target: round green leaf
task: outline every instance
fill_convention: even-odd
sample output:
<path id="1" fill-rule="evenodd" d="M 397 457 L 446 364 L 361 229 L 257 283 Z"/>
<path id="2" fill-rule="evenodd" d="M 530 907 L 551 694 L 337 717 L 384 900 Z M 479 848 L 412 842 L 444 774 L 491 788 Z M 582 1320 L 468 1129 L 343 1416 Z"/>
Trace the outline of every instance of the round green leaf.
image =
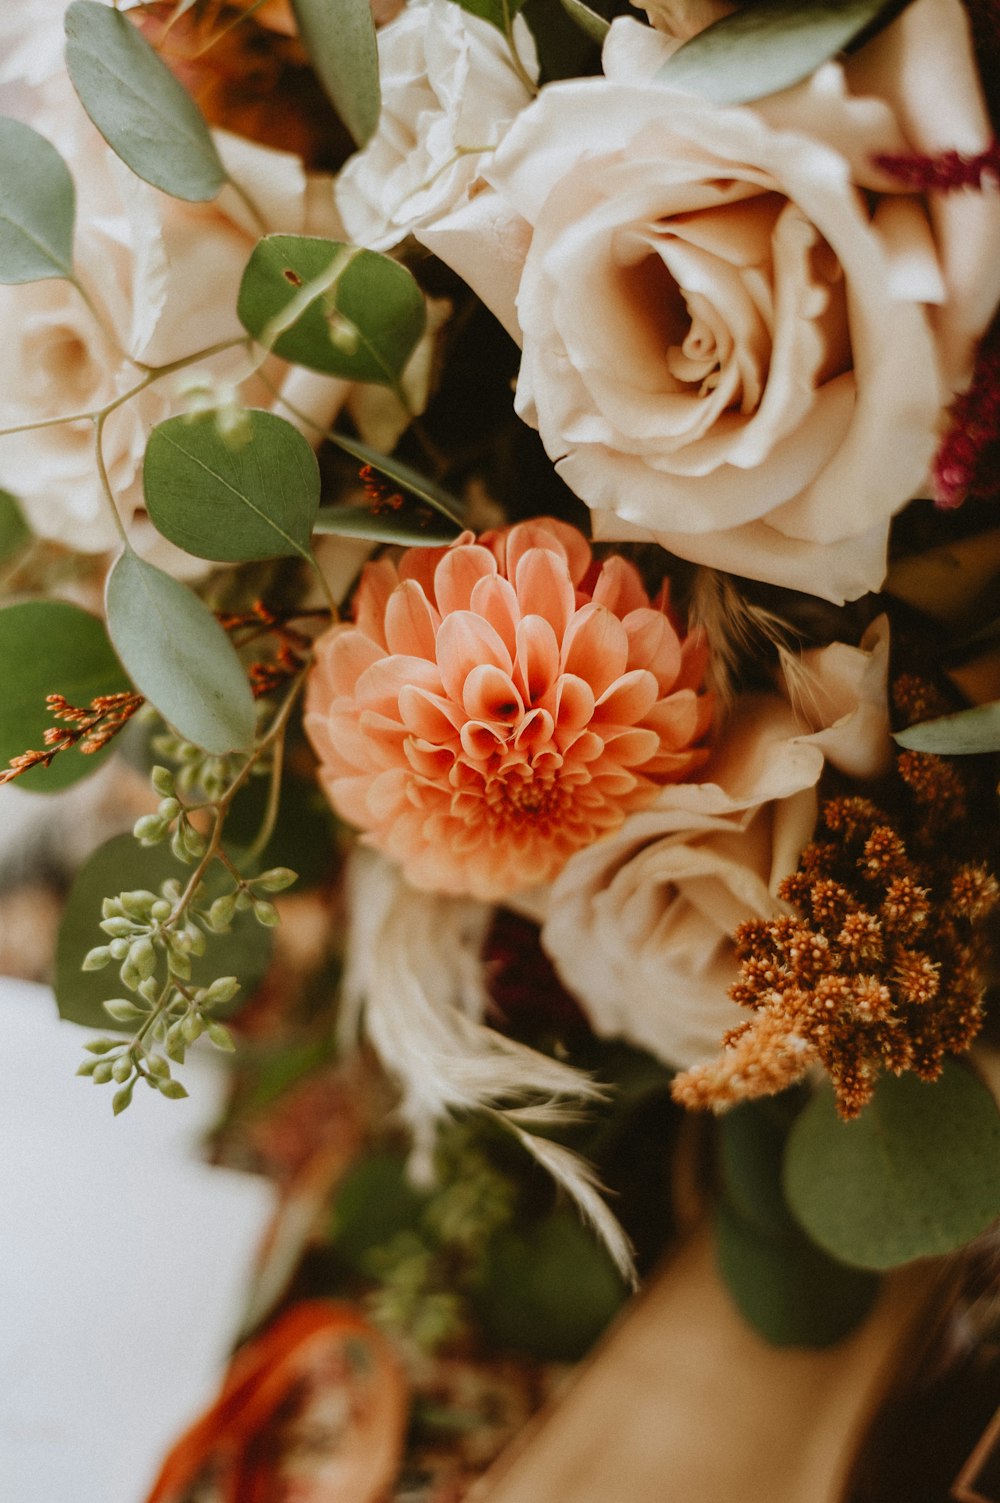
<path id="1" fill-rule="evenodd" d="M 54 985 L 60 1016 L 84 1026 L 110 1031 L 118 1027 L 104 1010 L 103 1001 L 125 994 L 114 961 L 102 970 L 83 972 L 80 965 L 89 950 L 107 941 L 99 927 L 102 899 L 120 892 L 141 889 L 158 892 L 161 883 L 173 877 L 184 884 L 192 871 L 172 857 L 168 844 L 142 848 L 130 835 L 120 835 L 100 846 L 77 872 L 62 917 L 57 944 Z M 219 976 L 236 975 L 242 987 L 235 1002 L 217 1014 L 234 1011 L 251 996 L 270 964 L 274 941 L 273 931 L 258 924 L 251 913 L 236 914 L 229 935 L 210 935 L 204 956 L 192 958 L 192 985 L 205 987 Z M 208 872 L 205 886 L 211 898 L 233 887 L 217 864 Z"/>
<path id="2" fill-rule="evenodd" d="M 500 1232 L 494 1239 L 487 1252 L 482 1280 L 471 1296 L 487 1338 L 499 1346 L 520 1349 L 549 1360 L 574 1361 L 583 1356 L 624 1302 L 628 1292 L 610 1258 L 574 1212 L 560 1207 L 549 1216 L 524 1229 Z"/>
<path id="3" fill-rule="evenodd" d="M 418 1230 L 430 1197 L 412 1184 L 407 1175 L 405 1161 L 401 1156 L 386 1152 L 379 1152 L 370 1155 L 352 1167 L 341 1182 L 334 1206 L 331 1225 L 331 1237 L 344 1260 L 359 1271 L 370 1275 L 373 1271 L 371 1257 L 402 1232 Z"/>
<path id="4" fill-rule="evenodd" d="M 835 1261 L 801 1234 L 784 1237 L 771 1235 L 745 1219 L 725 1201 L 716 1208 L 715 1223 L 718 1270 L 741 1313 L 767 1341 L 776 1346 L 825 1347 L 843 1338 L 867 1315 L 879 1290 L 879 1276 Z"/>
<path id="5" fill-rule="evenodd" d="M 59 601 L 30 601 L 0 608 L 0 660 L 5 664 L 0 680 L 0 768 L 25 750 L 42 750 L 45 730 L 55 723 L 46 705 L 47 694 L 62 693 L 70 703 L 85 708 L 95 697 L 129 690 L 130 686 L 111 647 L 102 622 L 74 605 Z M 70 749 L 59 754 L 49 768 L 36 767 L 17 779 L 21 787 L 37 791 L 55 791 L 76 782 L 95 771 L 111 750 L 110 746 L 87 756 Z"/>
<path id="6" fill-rule="evenodd" d="M 912 1074 L 881 1077 L 872 1102 L 855 1121 L 843 1122 L 836 1113 L 832 1089 L 821 1089 L 801 1114 L 790 1133 L 784 1168 L 785 1193 L 791 1210 L 811 1238 L 838 1259 L 864 1268 L 885 1269 L 924 1256 L 946 1254 L 964 1245 L 1000 1217 L 1000 1112 L 989 1090 L 971 1072 L 950 1061 L 938 1081 L 927 1085 Z"/>
<path id="7" fill-rule="evenodd" d="M 374 133 L 379 119 L 381 99 L 376 37 L 370 0 L 292 0 L 293 10 L 301 38 L 318 77 L 338 113 L 358 146 L 364 145 Z"/>
<path id="8" fill-rule="evenodd" d="M 108 578 L 106 600 L 108 630 L 116 650 L 137 689 L 143 693 L 180 735 L 217 756 L 230 751 L 250 752 L 253 745 L 256 719 L 253 698 L 245 672 L 232 644 L 203 602 L 183 585 L 128 550 L 116 562 Z"/>
<path id="9" fill-rule="evenodd" d="M 155 526 L 168 539 L 195 556 L 221 562 L 238 562 L 296 555 L 308 558 L 310 537 L 320 498 L 320 475 L 315 455 L 305 438 L 287 421 L 269 412 L 250 410 L 244 414 L 245 424 L 232 439 L 221 433 L 213 415 L 170 418 L 153 429 L 145 454 L 143 476 L 146 506 Z"/>
<path id="10" fill-rule="evenodd" d="M 328 436 L 330 441 L 364 465 L 369 465 L 410 495 L 425 502 L 461 529 L 463 525 L 461 518 L 462 506 L 456 498 L 404 462 L 384 454 L 357 440 L 337 432 L 331 432 Z"/>
<path id="11" fill-rule="evenodd" d="M 895 734 L 894 739 L 905 748 L 942 755 L 962 755 L 987 753 L 1000 750 L 1000 700 L 916 724 Z"/>
<path id="12" fill-rule="evenodd" d="M 238 296 L 237 313 L 245 329 L 257 339 L 266 339 L 268 329 L 314 281 L 320 284 L 314 297 L 290 326 L 273 341 L 273 350 L 289 361 L 342 378 L 391 386 L 397 383 L 426 326 L 425 300 L 411 274 L 390 258 L 369 250 L 357 250 L 332 287 L 323 287 L 323 278 L 346 247 L 340 242 L 313 237 L 271 235 L 258 242 L 245 269 Z"/>
<path id="13" fill-rule="evenodd" d="M 45 138 L 26 125 L 12 119 L 0 118 L 0 283 L 17 284 L 52 278 L 72 279 L 73 239 L 75 196 L 72 178 L 59 153 Z"/>
<path id="14" fill-rule="evenodd" d="M 725 1197 L 734 1212 L 756 1232 L 776 1237 L 786 1237 L 797 1229 L 787 1206 L 781 1186 L 782 1163 L 789 1124 L 787 1113 L 771 1097 L 758 1101 L 746 1102 L 725 1112 L 717 1119 L 718 1157 Z"/>
<path id="15" fill-rule="evenodd" d="M 508 24 L 523 7 L 525 0 L 455 0 L 461 9 L 491 24 L 504 34 Z"/>
<path id="16" fill-rule="evenodd" d="M 768 96 L 800 81 L 884 18 L 893 18 L 903 7 L 898 0 L 759 0 L 711 24 L 682 45 L 657 72 L 656 78 L 669 87 L 696 94 L 718 104 L 739 104 Z"/>
<path id="17" fill-rule="evenodd" d="M 9 562 L 27 547 L 33 537 L 17 499 L 9 493 L 0 488 L 0 564 Z"/>
<path id="18" fill-rule="evenodd" d="M 75 89 L 88 115 L 110 146 L 138 177 L 175 197 L 189 201 L 213 200 L 228 178 L 205 121 L 190 95 L 124 14 L 96 0 L 72 0 L 65 17 L 67 67 Z"/>

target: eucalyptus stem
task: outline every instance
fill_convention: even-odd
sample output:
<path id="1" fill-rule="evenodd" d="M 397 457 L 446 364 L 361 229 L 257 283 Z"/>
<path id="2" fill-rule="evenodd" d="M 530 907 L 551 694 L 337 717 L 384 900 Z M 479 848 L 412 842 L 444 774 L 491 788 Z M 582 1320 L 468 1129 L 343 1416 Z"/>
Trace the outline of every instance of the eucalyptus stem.
<path id="1" fill-rule="evenodd" d="M 96 461 L 102 492 L 109 506 L 113 521 L 123 546 L 127 551 L 131 546 L 126 529 L 118 508 L 111 485 L 103 453 L 103 431 L 108 413 L 102 412 L 95 420 L 95 443 Z"/>
<path id="2" fill-rule="evenodd" d="M 518 52 L 513 30 L 513 17 L 510 6 L 510 0 L 501 0 L 504 33 L 506 38 L 513 68 L 517 76 L 529 93 L 534 97 L 538 92 L 538 85 L 526 70 Z"/>

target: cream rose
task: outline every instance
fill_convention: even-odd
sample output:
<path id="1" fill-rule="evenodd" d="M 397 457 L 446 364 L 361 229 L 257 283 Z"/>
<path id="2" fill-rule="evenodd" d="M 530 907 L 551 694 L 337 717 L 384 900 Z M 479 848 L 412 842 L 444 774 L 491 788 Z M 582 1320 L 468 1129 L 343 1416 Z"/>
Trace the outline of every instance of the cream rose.
<path id="1" fill-rule="evenodd" d="M 462 9 L 454 0 L 412 0 L 400 15 L 377 33 L 383 107 L 373 139 L 346 164 L 339 175 L 336 192 L 339 211 L 353 240 L 378 250 L 390 249 L 416 229 L 445 215 L 468 194 L 479 175 L 484 156 L 494 148 L 515 116 L 530 102 L 531 92 L 515 68 L 506 40 L 495 27 Z M 534 79 L 538 68 L 535 46 L 525 23 L 517 17 L 512 31 L 523 73 Z"/>
<path id="2" fill-rule="evenodd" d="M 959 0 L 917 0 L 885 32 L 845 63 L 829 62 L 801 85 L 747 107 L 719 107 L 651 78 L 678 42 L 629 19 L 614 22 L 605 51 L 606 77 L 550 85 L 518 119 L 483 172 L 492 187 L 419 237 L 479 290 L 523 346 L 516 408 L 538 431 L 564 479 L 592 508 L 598 538 L 651 538 L 687 559 L 842 601 L 881 584 L 889 520 L 922 486 L 947 401 L 969 376 L 972 351 L 1000 296 L 1000 195 L 995 189 L 941 196 L 928 208 L 874 167 L 878 152 L 983 150 L 990 133 Z"/>
<path id="3" fill-rule="evenodd" d="M 890 748 L 886 702 L 887 632 L 883 617 L 856 649 L 839 643 L 786 660 L 784 694 L 746 696 L 739 701 L 701 781 L 663 789 L 652 808 L 628 817 L 619 831 L 572 857 L 550 889 L 541 895 L 535 917 L 543 918 L 542 941 L 566 985 L 579 998 L 598 1034 L 624 1037 L 680 1068 L 716 1054 L 723 1032 L 740 1020 L 740 1012 L 726 994 L 737 973 L 731 934 L 745 919 L 774 917 L 783 910 L 775 895 L 779 882 L 793 870 L 813 830 L 817 806 L 816 785 L 827 762 L 853 777 L 873 777 L 885 770 Z"/>
<path id="4" fill-rule="evenodd" d="M 165 364 L 243 334 L 234 309 L 241 273 L 260 231 L 231 187 L 212 204 L 192 205 L 168 197 L 136 179 L 103 142 L 79 106 L 60 59 L 42 45 L 34 55 L 23 45 L 33 19 L 43 41 L 60 32 L 63 0 L 35 0 L 17 15 L 0 18 L 0 112 L 14 115 L 41 132 L 62 154 L 74 178 L 77 200 L 74 263 L 87 299 L 70 283 L 56 279 L 0 288 L 0 317 L 5 333 L 4 361 L 0 367 L 0 427 L 15 427 L 63 415 L 96 411 L 142 382 L 144 366 Z M 117 534 L 97 473 L 93 422 L 87 419 L 0 436 L 0 483 L 18 497 L 35 532 L 79 551 L 100 552 L 117 546 Z M 148 434 L 153 424 L 182 409 L 184 377 L 161 379 L 116 409 L 105 422 L 103 451 L 111 485 L 136 546 L 172 571 L 187 574 L 205 567 L 167 544 L 144 518 L 140 471 Z M 307 176 L 298 158 L 219 132 L 216 143 L 232 177 L 247 186 L 269 228 L 294 233 L 336 233 L 327 180 Z M 329 422 L 349 389 L 347 384 L 271 362 L 270 372 L 291 400 L 320 422 Z M 220 353 L 197 370 L 223 391 L 235 387 L 241 399 L 264 407 L 275 400 L 266 386 L 246 379 L 254 368 L 246 351 Z"/>

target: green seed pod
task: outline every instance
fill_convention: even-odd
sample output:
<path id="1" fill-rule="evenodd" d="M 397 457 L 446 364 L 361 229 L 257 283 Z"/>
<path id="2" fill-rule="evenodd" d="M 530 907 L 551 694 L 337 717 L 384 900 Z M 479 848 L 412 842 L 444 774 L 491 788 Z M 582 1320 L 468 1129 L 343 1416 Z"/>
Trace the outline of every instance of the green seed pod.
<path id="1" fill-rule="evenodd" d="M 93 1069 L 90 1073 L 92 1079 L 95 1084 L 103 1084 L 109 1082 L 112 1077 L 113 1064 L 108 1060 L 101 1060 L 96 1063 Z"/>
<path id="2" fill-rule="evenodd" d="M 132 1062 L 127 1052 L 116 1059 L 112 1068 L 112 1078 L 116 1084 L 123 1085 L 130 1077 L 133 1070 Z"/>
<path id="3" fill-rule="evenodd" d="M 149 814 L 140 817 L 134 824 L 132 833 L 135 839 L 143 846 L 151 846 L 161 842 L 167 833 L 168 825 L 158 814 Z"/>
<path id="4" fill-rule="evenodd" d="M 99 970 L 108 965 L 113 958 L 110 948 L 106 946 L 99 946 L 88 951 L 82 963 L 81 969 L 86 972 Z"/>
<path id="5" fill-rule="evenodd" d="M 237 1046 L 230 1031 L 221 1024 L 214 1021 L 209 1021 L 206 1026 L 206 1031 L 211 1042 L 219 1049 L 228 1052 L 233 1052 Z"/>
<path id="6" fill-rule="evenodd" d="M 146 1011 L 127 999 L 117 998 L 106 1001 L 102 1004 L 104 1010 L 117 1022 L 126 1023 L 135 1021 L 146 1015 Z"/>
<path id="7" fill-rule="evenodd" d="M 202 994 L 202 1005 L 207 1008 L 212 1008 L 229 1003 L 240 989 L 239 980 L 233 975 L 216 979 Z"/>
<path id="8" fill-rule="evenodd" d="M 134 1081 L 126 1085 L 115 1093 L 112 1103 L 114 1115 L 117 1116 L 131 1104 L 134 1087 Z"/>
<path id="9" fill-rule="evenodd" d="M 273 904 L 265 900 L 254 900 L 253 905 L 253 911 L 256 921 L 264 927 L 276 927 L 280 922 L 280 915 Z"/>
<path id="10" fill-rule="evenodd" d="M 212 903 L 207 916 L 207 921 L 215 932 L 220 933 L 228 932 L 236 911 L 236 893 L 231 893 L 218 898 Z"/>
<path id="11" fill-rule="evenodd" d="M 264 873 L 253 881 L 252 885 L 266 892 L 276 893 L 285 890 L 298 880 L 298 874 L 290 868 L 284 867 L 276 867 Z"/>
<path id="12" fill-rule="evenodd" d="M 129 960 L 138 973 L 140 981 L 147 979 L 154 973 L 157 963 L 157 954 L 152 941 L 148 936 L 144 936 L 132 944 L 129 953 Z"/>
<path id="13" fill-rule="evenodd" d="M 124 960 L 129 953 L 130 945 L 128 940 L 123 938 L 119 938 L 113 940 L 107 948 L 112 959 L 116 961 Z"/>
<path id="14" fill-rule="evenodd" d="M 151 771 L 150 778 L 152 786 L 155 792 L 162 797 L 172 797 L 174 789 L 174 773 L 169 769 L 161 765 L 155 765 Z"/>

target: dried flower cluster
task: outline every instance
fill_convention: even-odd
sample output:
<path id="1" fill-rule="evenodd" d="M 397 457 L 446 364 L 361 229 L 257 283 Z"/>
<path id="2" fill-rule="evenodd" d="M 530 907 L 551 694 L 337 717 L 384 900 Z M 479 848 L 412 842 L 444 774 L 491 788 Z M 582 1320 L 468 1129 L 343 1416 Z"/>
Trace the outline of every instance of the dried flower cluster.
<path id="1" fill-rule="evenodd" d="M 37 765 L 49 766 L 59 753 L 73 747 L 84 754 L 93 754 L 102 748 L 117 734 L 144 703 L 143 696 L 128 692 L 97 696 L 86 708 L 71 705 L 61 694 L 54 693 L 46 696 L 46 702 L 55 719 L 64 723 L 48 728 L 44 734 L 44 750 L 29 750 L 11 759 L 8 768 L 0 772 L 0 785 L 8 783 Z"/>
<path id="2" fill-rule="evenodd" d="M 726 1035 L 723 1055 L 678 1077 L 673 1093 L 686 1107 L 719 1107 L 780 1090 L 798 1081 L 809 1067 L 819 1064 L 830 1076 L 842 1118 L 854 1118 L 871 1098 L 878 1073 L 912 1071 L 928 1082 L 939 1076 L 946 1056 L 966 1050 L 981 1026 L 983 989 L 975 965 L 974 928 L 1000 898 L 1000 885 L 985 865 L 950 855 L 953 834 L 969 817 L 966 787 L 952 762 L 908 751 L 898 758 L 897 773 L 910 794 L 910 815 L 890 817 L 866 798 L 840 797 L 825 804 L 817 837 L 804 851 L 797 871 L 780 886 L 779 896 L 798 911 L 793 915 L 743 924 L 736 934 L 741 973 L 729 994 L 754 1015 Z"/>

